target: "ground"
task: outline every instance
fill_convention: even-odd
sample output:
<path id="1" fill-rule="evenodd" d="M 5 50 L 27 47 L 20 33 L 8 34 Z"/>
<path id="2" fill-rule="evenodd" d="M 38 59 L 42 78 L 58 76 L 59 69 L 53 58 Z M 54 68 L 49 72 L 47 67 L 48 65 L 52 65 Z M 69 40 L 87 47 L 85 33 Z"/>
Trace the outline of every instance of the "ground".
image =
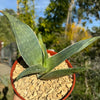
<path id="1" fill-rule="evenodd" d="M 1 63 L 0 64 L 0 77 L 1 75 L 5 78 L 3 78 L 4 82 L 3 84 L 0 80 L 0 100 L 13 100 L 13 91 L 12 87 L 10 83 L 10 72 L 11 68 L 7 65 L 9 64 Z M 6 80 L 5 81 L 5 79 L 6 79 Z M 6 85 L 6 86 L 5 87 L 5 85 Z"/>

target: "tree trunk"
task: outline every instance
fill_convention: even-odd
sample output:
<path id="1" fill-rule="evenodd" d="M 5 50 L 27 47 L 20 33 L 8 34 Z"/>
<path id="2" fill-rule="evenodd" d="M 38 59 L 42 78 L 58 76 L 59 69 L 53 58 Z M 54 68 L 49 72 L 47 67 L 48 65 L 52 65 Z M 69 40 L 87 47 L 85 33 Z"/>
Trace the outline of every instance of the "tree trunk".
<path id="1" fill-rule="evenodd" d="M 19 10 L 19 0 L 17 0 L 17 13 L 18 17 L 20 13 Z"/>
<path id="2" fill-rule="evenodd" d="M 71 16 L 73 5 L 74 7 L 74 2 L 75 4 L 74 0 L 71 0 L 71 3 L 70 3 L 67 16 L 65 28 L 65 39 L 66 37 L 66 33 L 68 29 L 67 29 L 69 22 L 71 25 L 71 18 L 72 14 Z"/>

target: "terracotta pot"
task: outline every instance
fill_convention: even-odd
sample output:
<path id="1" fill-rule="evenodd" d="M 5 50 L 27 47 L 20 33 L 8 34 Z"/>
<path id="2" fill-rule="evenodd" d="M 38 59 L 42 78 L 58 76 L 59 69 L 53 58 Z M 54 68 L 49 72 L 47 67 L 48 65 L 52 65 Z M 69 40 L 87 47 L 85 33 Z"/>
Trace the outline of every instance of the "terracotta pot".
<path id="1" fill-rule="evenodd" d="M 13 72 L 15 69 L 17 63 L 21 60 L 22 60 L 22 57 L 21 57 L 15 61 L 11 69 L 10 77 L 12 86 L 14 91 L 16 94 L 17 95 L 23 100 L 26 100 L 21 96 L 20 95 L 17 91 L 14 85 L 13 81 L 14 81 L 12 77 L 13 76 Z M 74 73 L 73 76 L 73 83 L 71 88 L 70 91 L 68 91 L 64 97 L 61 99 L 63 100 L 67 99 L 73 90 L 75 85 L 76 77 Z M 47 50 L 48 54 L 49 52 L 51 56 L 55 54 L 56 54 L 56 52 L 49 50 Z M 72 68 L 72 67 L 71 63 L 67 60 L 65 60 L 69 67 Z"/>

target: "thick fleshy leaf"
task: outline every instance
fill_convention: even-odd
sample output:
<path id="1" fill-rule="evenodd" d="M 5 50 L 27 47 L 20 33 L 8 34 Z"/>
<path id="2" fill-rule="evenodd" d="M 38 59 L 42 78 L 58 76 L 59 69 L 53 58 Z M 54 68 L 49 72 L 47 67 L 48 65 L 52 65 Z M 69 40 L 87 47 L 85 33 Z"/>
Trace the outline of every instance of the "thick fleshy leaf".
<path id="1" fill-rule="evenodd" d="M 45 71 L 45 68 L 40 65 L 36 65 L 32 66 L 28 68 L 27 68 L 22 72 L 21 72 L 15 80 L 17 81 L 18 80 L 21 78 L 26 76 L 29 75 L 39 74 L 40 72 L 40 74 Z"/>
<path id="2" fill-rule="evenodd" d="M 66 59 L 73 55 L 74 55 L 74 54 L 79 52 L 85 48 L 89 45 L 91 44 L 98 39 L 100 39 L 100 36 L 96 37 L 94 37 L 89 39 L 78 41 L 80 42 L 77 42 L 74 44 L 64 49 L 58 53 L 54 55 L 46 60 L 46 66 L 49 72 L 51 70 L 62 62 Z"/>
<path id="3" fill-rule="evenodd" d="M 41 48 L 43 52 L 44 57 L 43 55 L 44 58 L 44 63 L 45 61 L 48 57 L 48 56 L 45 44 L 43 42 L 41 34 L 38 34 L 38 38 Z"/>
<path id="4" fill-rule="evenodd" d="M 23 23 L 19 20 L 11 15 L 10 16 L 7 12 L 3 12 L 3 13 L 8 19 L 11 25 L 14 35 L 15 36 L 18 48 L 21 55 L 27 64 L 30 66 L 38 64 L 41 64 L 42 66 L 42 55 L 43 57 L 42 52 L 40 45 L 36 36 L 32 29 L 27 25 Z"/>
<path id="5" fill-rule="evenodd" d="M 40 78 L 40 79 L 45 80 L 55 79 L 61 77 L 68 75 L 70 75 L 74 73 L 79 73 L 84 71 L 88 69 L 84 67 L 78 67 L 76 68 L 63 69 L 50 72 L 46 74 L 41 77 Z"/>

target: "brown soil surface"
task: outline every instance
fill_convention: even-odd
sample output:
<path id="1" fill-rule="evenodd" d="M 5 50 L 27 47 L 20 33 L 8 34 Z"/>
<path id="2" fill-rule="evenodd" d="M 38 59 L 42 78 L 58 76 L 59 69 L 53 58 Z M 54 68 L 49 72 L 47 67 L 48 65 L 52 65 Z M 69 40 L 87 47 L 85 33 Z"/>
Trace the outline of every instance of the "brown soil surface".
<path id="1" fill-rule="evenodd" d="M 70 89 L 72 85 L 73 80 L 72 77 L 73 76 L 64 76 L 64 77 L 52 80 L 50 80 L 46 81 L 37 79 L 36 75 L 33 75 L 29 76 L 22 78 L 14 83 L 16 89 L 21 96 L 25 98 L 25 100 L 58 100 L 62 98 Z M 13 79 L 14 79 L 24 70 L 26 70 L 22 67 L 24 66 L 22 66 L 18 63 L 16 66 L 15 71 L 13 73 Z M 56 69 L 68 68 L 67 64 L 65 62 L 64 60 L 64 62 L 60 64 L 60 65 L 55 68 Z"/>

